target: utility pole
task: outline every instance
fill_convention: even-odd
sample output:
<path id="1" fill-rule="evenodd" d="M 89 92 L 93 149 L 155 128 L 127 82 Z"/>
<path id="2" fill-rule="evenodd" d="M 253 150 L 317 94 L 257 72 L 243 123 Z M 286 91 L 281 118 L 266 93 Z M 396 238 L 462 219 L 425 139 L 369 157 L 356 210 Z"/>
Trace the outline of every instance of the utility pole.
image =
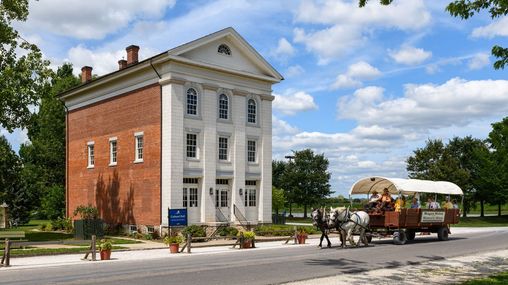
<path id="1" fill-rule="evenodd" d="M 296 158 L 295 157 L 294 155 L 288 155 L 284 157 L 289 160 L 289 163 L 292 163 L 292 160 Z M 293 217 L 292 212 L 292 204 L 290 200 L 289 203 L 289 208 L 290 212 L 288 217 L 292 218 Z M 291 192 L 291 189 L 290 190 Z"/>

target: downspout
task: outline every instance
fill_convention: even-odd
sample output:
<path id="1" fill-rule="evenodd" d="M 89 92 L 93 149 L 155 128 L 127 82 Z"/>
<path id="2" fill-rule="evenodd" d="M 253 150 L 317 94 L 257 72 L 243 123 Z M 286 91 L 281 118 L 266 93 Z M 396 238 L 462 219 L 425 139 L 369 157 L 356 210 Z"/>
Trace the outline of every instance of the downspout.
<path id="1" fill-rule="evenodd" d="M 163 214 L 162 209 L 162 156 L 162 150 L 163 152 L 162 145 L 162 118 L 163 114 L 162 109 L 162 87 L 159 83 L 160 91 L 160 143 L 160 148 L 159 169 L 160 173 L 159 190 L 159 207 L 160 211 L 159 220 L 160 230 L 159 228 L 159 233 L 162 234 L 162 218 Z M 157 71 L 152 63 L 153 57 L 149 62 L 152 68 L 158 77 L 160 79 L 161 79 L 161 75 Z"/>
<path id="2" fill-rule="evenodd" d="M 65 126 L 65 149 L 66 155 L 65 168 L 65 196 L 66 218 L 69 218 L 69 189 L 68 185 L 69 185 L 68 181 L 69 171 L 69 162 L 68 164 L 69 158 L 69 120 L 68 118 L 69 114 L 69 110 L 64 101 L 59 98 L 59 100 L 63 105 L 66 111 Z"/>

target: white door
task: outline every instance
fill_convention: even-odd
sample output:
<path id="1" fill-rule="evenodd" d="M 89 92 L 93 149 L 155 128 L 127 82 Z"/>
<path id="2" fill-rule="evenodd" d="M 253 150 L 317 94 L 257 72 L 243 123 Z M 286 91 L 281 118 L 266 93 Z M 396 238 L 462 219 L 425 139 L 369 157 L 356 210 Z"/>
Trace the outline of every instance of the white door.
<path id="1" fill-rule="evenodd" d="M 230 204 L 230 190 L 228 185 L 217 185 L 216 190 L 216 207 L 218 211 L 218 215 L 217 219 L 222 222 L 230 221 L 230 211 L 231 213 Z"/>
<path id="2" fill-rule="evenodd" d="M 199 189 L 197 184 L 184 184 L 183 191 L 183 202 L 182 206 L 187 209 L 188 221 L 189 224 L 194 223 L 198 223 L 200 220 L 199 193 Z"/>

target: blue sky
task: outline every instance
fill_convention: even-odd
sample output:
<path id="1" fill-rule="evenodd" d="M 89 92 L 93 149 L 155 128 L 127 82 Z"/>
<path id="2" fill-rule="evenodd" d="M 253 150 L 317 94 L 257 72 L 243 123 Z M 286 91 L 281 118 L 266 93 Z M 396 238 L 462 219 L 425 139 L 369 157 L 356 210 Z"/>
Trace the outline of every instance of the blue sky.
<path id="1" fill-rule="evenodd" d="M 140 6 L 139 1 L 114 0 L 108 1 L 46 0 L 30 2 L 30 14 L 27 22 L 15 24 L 24 37 L 37 44 L 54 67 L 66 62 L 73 63 L 77 72 L 81 66 L 92 65 L 96 74 L 103 75 L 116 69 L 118 59 L 125 55 L 125 46 L 139 44 L 142 59 L 229 26 L 233 27 L 285 77 L 284 81 L 274 86 L 273 139 L 273 158 L 281 159 L 291 151 L 309 147 L 329 157 L 332 189 L 338 194 L 345 194 L 353 182 L 364 176 L 379 175 L 394 177 L 406 177 L 405 160 L 415 148 L 422 147 L 428 138 L 448 140 L 453 137 L 470 135 L 484 139 L 490 130 L 490 125 L 508 115 L 508 83 L 505 71 L 494 71 L 490 48 L 495 44 L 508 46 L 508 17 L 492 21 L 485 13 L 466 21 L 453 18 L 443 10 L 449 1 L 431 1 L 415 0 L 395 1 L 391 7 L 382 7 L 375 1 L 360 9 L 355 1 L 209 1 L 146 0 Z M 18 130 L 12 135 L 1 129 L 16 150 L 26 139 L 25 131 Z"/>

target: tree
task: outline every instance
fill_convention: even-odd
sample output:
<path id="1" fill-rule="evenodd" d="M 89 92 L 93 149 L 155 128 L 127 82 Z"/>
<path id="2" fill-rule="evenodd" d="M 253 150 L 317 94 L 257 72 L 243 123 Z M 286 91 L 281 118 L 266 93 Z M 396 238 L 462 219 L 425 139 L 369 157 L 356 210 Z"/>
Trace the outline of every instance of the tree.
<path id="1" fill-rule="evenodd" d="M 24 165 L 22 176 L 30 195 L 32 208 L 37 209 L 43 218 L 55 219 L 64 214 L 65 202 L 65 110 L 62 102 L 58 100 L 57 95 L 61 92 L 79 84 L 79 80 L 72 73 L 73 69 L 71 64 L 65 64 L 51 74 L 51 85 L 46 87 L 43 94 L 39 95 L 41 104 L 38 112 L 32 116 L 28 129 L 28 137 L 31 142 L 23 144 L 20 148 L 20 156 Z"/>
<path id="2" fill-rule="evenodd" d="M 325 158 L 324 154 L 315 155 L 311 149 L 307 149 L 300 151 L 294 151 L 294 160 L 288 164 L 284 172 L 284 177 L 283 181 L 287 188 L 291 190 L 294 202 L 304 206 L 304 218 L 307 218 L 307 207 L 316 204 L 320 203 L 320 200 L 331 194 L 329 181 L 330 177 L 328 170 L 329 161 Z"/>
<path id="3" fill-rule="evenodd" d="M 492 185 L 492 191 L 489 197 L 490 202 L 498 205 L 498 215 L 501 215 L 501 205 L 505 204 L 508 200 L 508 171 L 507 173 L 508 165 L 508 117 L 505 117 L 502 121 L 492 124 L 492 130 L 489 134 L 487 141 L 492 151 L 491 154 L 491 173 L 495 173 L 495 177 L 491 177 L 490 182 Z"/>
<path id="4" fill-rule="evenodd" d="M 487 10 L 493 20 L 495 19 L 508 14 L 508 1 L 490 0 L 456 0 L 451 2 L 447 5 L 446 10 L 454 17 L 458 17 L 464 20 L 466 20 L 483 10 Z M 508 48 L 504 48 L 496 45 L 491 50 L 493 56 L 499 59 L 494 64 L 494 69 L 503 69 L 508 63 Z M 394 0 L 380 0 L 381 5 L 390 5 Z M 369 0 L 359 0 L 359 6 L 364 7 Z"/>
<path id="5" fill-rule="evenodd" d="M 279 210 L 284 208 L 285 202 L 286 204 L 286 199 L 283 190 L 275 187 L 272 187 L 272 207 L 277 215 L 279 214 Z"/>
<path id="6" fill-rule="evenodd" d="M 20 182 L 20 178 L 19 174 L 22 166 L 18 157 L 12 149 L 6 138 L 4 136 L 0 136 L 0 203 L 6 202 L 9 207 L 9 219 L 12 224 L 23 224 L 27 222 L 29 218 L 29 210 L 27 206 L 28 202 L 28 197 Z"/>
<path id="7" fill-rule="evenodd" d="M 283 177 L 284 171 L 287 165 L 287 163 L 283 161 L 272 160 L 272 185 L 277 188 L 284 189 Z"/>
<path id="8" fill-rule="evenodd" d="M 48 70 L 49 62 L 42 59 L 42 54 L 36 45 L 31 44 L 22 38 L 19 34 L 12 26 L 12 21 L 26 21 L 28 14 L 28 0 L 2 0 L 0 3 L 0 103 L 0 125 L 10 131 L 20 127 L 25 127 L 29 124 L 31 115 L 30 108 L 38 104 L 41 88 L 45 87 L 49 69 Z M 16 55 L 16 51 L 21 51 L 26 54 L 20 56 Z"/>

